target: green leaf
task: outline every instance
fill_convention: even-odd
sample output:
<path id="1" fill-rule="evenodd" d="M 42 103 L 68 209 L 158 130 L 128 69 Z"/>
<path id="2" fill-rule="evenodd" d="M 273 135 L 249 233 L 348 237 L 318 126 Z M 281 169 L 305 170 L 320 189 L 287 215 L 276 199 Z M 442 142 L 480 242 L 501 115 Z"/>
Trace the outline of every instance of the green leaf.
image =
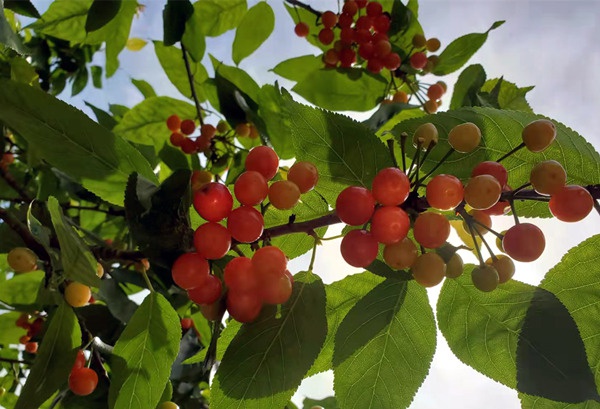
<path id="1" fill-rule="evenodd" d="M 352 408 L 393 409 L 401 407 L 408 407 L 416 392 L 427 375 L 436 346 L 436 332 L 433 314 L 427 296 L 426 290 L 413 281 L 405 282 L 388 280 L 379 285 L 367 296 L 377 303 L 372 307 L 375 314 L 386 315 L 387 325 L 373 325 L 371 335 L 360 342 L 361 337 L 342 330 L 342 326 L 338 329 L 335 349 L 342 348 L 337 355 L 338 359 L 345 358 L 334 370 L 334 388 L 339 406 L 343 408 Z M 348 324 L 341 323 L 343 326 L 350 325 L 351 320 L 356 320 L 357 332 L 362 331 L 365 336 L 367 331 L 364 325 L 370 324 L 365 314 L 358 314 L 351 311 Z M 377 292 L 391 299 L 377 301 L 374 296 Z M 346 359 L 345 355 L 357 347 L 356 351 Z M 370 317 L 379 320 L 379 315 Z"/>
<path id="2" fill-rule="evenodd" d="M 211 405 L 218 409 L 227 408 L 264 408 L 283 407 L 289 400 L 318 355 L 327 334 L 327 325 L 325 317 L 325 293 L 323 284 L 318 277 L 309 272 L 296 274 L 293 292 L 290 300 L 281 306 L 281 316 L 277 319 L 275 306 L 263 307 L 263 312 L 254 323 L 244 325 L 227 349 L 217 373 L 211 389 Z"/>
<path id="3" fill-rule="evenodd" d="M 177 89 L 180 93 L 189 98 L 191 97 L 191 91 L 186 69 L 185 67 L 181 49 L 173 46 L 167 47 L 158 41 L 154 41 L 155 51 L 161 65 L 170 81 Z M 197 89 L 201 89 L 202 84 L 208 77 L 208 73 L 201 63 L 190 62 L 190 66 L 191 72 L 194 77 L 194 84 Z M 193 115 L 188 118 L 192 118 L 197 115 Z"/>
<path id="4" fill-rule="evenodd" d="M 593 375 L 589 366 L 584 345 L 575 322 L 569 312 L 553 293 L 537 287 L 523 321 L 516 352 L 517 366 L 517 389 L 521 392 L 562 402 L 577 403 L 589 400 L 595 400 L 600 401 Z"/>
<path id="5" fill-rule="evenodd" d="M 152 293 L 147 296 L 134 315 L 115 345 L 111 362 L 112 372 L 112 378 L 109 393 L 109 408 L 114 409 L 144 409 L 156 407 L 162 395 L 169 377 L 171 367 L 178 353 L 181 329 L 178 315 L 168 302 L 161 294 Z"/>
<path id="6" fill-rule="evenodd" d="M 89 75 L 88 74 L 87 68 L 84 66 L 78 70 L 73 82 L 71 97 L 72 97 L 80 93 L 86 86 L 88 82 Z"/>
<path id="7" fill-rule="evenodd" d="M 67 380 L 76 355 L 81 343 L 81 331 L 73 309 L 65 303 L 61 301 L 56 311 L 51 315 L 51 319 L 39 348 L 33 365 L 14 409 L 36 409 L 56 392 Z"/>
<path id="8" fill-rule="evenodd" d="M 214 37 L 218 36 L 238 26 L 242 20 L 247 10 L 246 0 L 204 0 L 198 1 L 194 4 L 193 24 L 197 27 L 198 32 L 205 36 Z"/>
<path id="9" fill-rule="evenodd" d="M 189 0 L 168 0 L 163 11 L 163 25 L 164 37 L 163 41 L 165 46 L 170 46 L 180 41 L 184 33 L 186 23 L 190 18 L 194 12 L 194 8 Z"/>
<path id="10" fill-rule="evenodd" d="M 525 112 L 501 110 L 490 108 L 469 108 L 453 111 L 448 111 L 402 122 L 394 128 L 393 133 L 397 136 L 404 132 L 411 136 L 419 125 L 428 122 L 435 124 L 439 132 L 439 142 L 422 165 L 423 172 L 432 169 L 449 149 L 447 134 L 456 125 L 465 122 L 473 122 L 482 130 L 483 136 L 480 148 L 468 154 L 453 153 L 447 161 L 439 167 L 436 173 L 448 173 L 466 181 L 475 165 L 485 160 L 496 160 L 522 142 L 521 132 L 524 126 L 542 116 Z M 524 148 L 502 161 L 509 174 L 508 184 L 516 188 L 529 181 L 531 168 L 539 161 L 553 159 L 559 161 L 567 172 L 567 184 L 587 185 L 600 183 L 600 156 L 582 136 L 559 122 L 553 120 L 557 130 L 556 141 L 542 153 L 533 153 Z M 547 204 L 542 202 L 516 201 L 517 215 L 525 217 L 551 217 Z M 412 157 L 415 148 L 411 144 L 407 144 L 407 157 Z"/>
<path id="11" fill-rule="evenodd" d="M 201 28 L 198 23 L 198 19 L 192 17 L 186 21 L 184 34 L 181 39 L 181 41 L 186 50 L 190 55 L 193 61 L 197 62 L 201 62 L 205 52 L 206 46 L 206 41 L 204 36 L 201 32 Z"/>
<path id="12" fill-rule="evenodd" d="M 95 65 L 90 67 L 92 78 L 93 86 L 96 88 L 101 89 L 102 87 L 102 76 L 103 68 L 100 66 Z"/>
<path id="13" fill-rule="evenodd" d="M 121 0 L 94 0 L 87 14 L 85 25 L 86 32 L 90 32 L 98 30 L 110 22 L 114 18 L 116 17 L 121 6 Z"/>
<path id="14" fill-rule="evenodd" d="M 10 74 L 10 78 L 15 81 L 34 86 L 39 86 L 39 76 L 35 69 L 26 59 L 22 57 L 17 55 L 9 60 L 11 73 Z"/>
<path id="15" fill-rule="evenodd" d="M 160 159 L 172 170 L 181 169 L 191 169 L 190 157 L 184 153 L 178 148 L 171 146 L 167 143 L 165 143 L 159 154 Z"/>
<path id="16" fill-rule="evenodd" d="M 33 18 L 39 18 L 41 17 L 35 6 L 28 0 L 4 0 L 4 8 L 9 9 L 18 14 Z"/>
<path id="17" fill-rule="evenodd" d="M 496 21 L 485 33 L 471 33 L 458 38 L 453 41 L 443 50 L 439 56 L 439 62 L 434 68 L 432 73 L 435 75 L 445 75 L 453 72 L 462 67 L 485 42 L 490 31 L 495 29 L 502 25 L 505 21 Z"/>
<path id="18" fill-rule="evenodd" d="M 598 245 L 600 245 L 600 235 L 594 235 L 569 251 L 556 266 L 549 271 L 540 285 L 540 287 L 555 294 L 558 299 L 567 309 L 575 321 L 583 340 L 588 357 L 588 361 L 594 375 L 596 384 L 600 386 L 600 337 L 598 337 L 598 328 L 595 314 L 599 313 L 600 306 L 593 290 L 599 283 L 598 268 Z"/>
<path id="19" fill-rule="evenodd" d="M 324 196 L 328 203 L 334 203 L 340 191 L 347 186 L 354 185 L 370 187 L 372 179 L 379 170 L 392 165 L 388 150 L 368 128 L 348 117 L 303 105 L 292 101 L 288 93 L 285 97 L 286 110 L 290 113 L 291 131 L 297 160 L 308 160 L 315 164 L 319 171 L 319 181 L 317 187 L 318 192 Z"/>
<path id="20" fill-rule="evenodd" d="M 258 96 L 259 115 L 264 121 L 269 140 L 280 159 L 290 159 L 294 157 L 296 153 L 294 150 L 293 141 L 289 136 L 291 131 L 290 113 L 286 110 L 285 101 L 277 87 L 272 85 L 264 85 L 260 90 Z"/>
<path id="21" fill-rule="evenodd" d="M 600 409 L 600 403 L 592 401 L 588 401 L 576 404 L 570 403 L 558 402 L 546 399 L 540 397 L 523 394 L 519 393 L 519 398 L 521 401 L 521 408 L 524 409 Z"/>
<path id="22" fill-rule="evenodd" d="M 216 59 L 211 54 L 211 61 L 216 74 L 217 79 L 220 77 L 232 83 L 237 89 L 245 94 L 255 102 L 257 101 L 260 88 L 253 78 L 244 70 L 239 68 L 226 65 Z M 249 104 L 249 101 L 245 102 Z"/>
<path id="23" fill-rule="evenodd" d="M 425 116 L 425 112 L 417 106 L 406 104 L 396 104 L 387 104 L 381 105 L 375 113 L 367 120 L 362 122 L 367 126 L 383 141 L 386 141 L 390 136 L 386 134 L 393 129 L 395 125 L 405 120 L 413 118 L 419 118 Z"/>
<path id="24" fill-rule="evenodd" d="M 500 109 L 515 110 L 532 113 L 533 111 L 530 106 L 525 97 L 527 93 L 533 89 L 533 86 L 525 87 L 518 87 L 514 84 L 503 79 L 490 79 L 481 87 L 481 91 L 486 92 L 491 92 L 497 84 L 501 82 L 499 93 L 497 99 Z"/>
<path id="25" fill-rule="evenodd" d="M 16 308 L 27 307 L 36 304 L 38 290 L 40 287 L 44 279 L 44 271 L 34 271 L 27 273 L 20 274 L 4 282 L 0 286 L 0 301 L 1 301 Z"/>
<path id="26" fill-rule="evenodd" d="M 146 99 L 148 98 L 157 96 L 157 95 L 153 88 L 148 82 L 144 80 L 140 80 L 132 79 L 132 83 L 142 94 Z"/>
<path id="27" fill-rule="evenodd" d="M 98 296 L 97 298 L 105 302 L 112 315 L 124 323 L 128 323 L 131 319 L 137 309 L 137 304 L 131 300 L 119 285 L 118 281 L 114 279 L 101 280 L 99 287 Z"/>
<path id="28" fill-rule="evenodd" d="M 275 16 L 271 7 L 265 2 L 260 2 L 248 10 L 239 24 L 232 46 L 232 57 L 235 64 L 238 65 L 245 58 L 250 55 L 264 43 L 273 31 L 275 24 Z"/>
<path id="29" fill-rule="evenodd" d="M 0 120 L 24 138 L 32 146 L 36 146 L 38 154 L 54 167 L 66 173 L 90 191 L 110 203 L 119 205 L 123 204 L 123 195 L 129 173 L 138 172 L 151 180 L 156 179 L 148 163 L 137 150 L 73 107 L 37 89 L 10 81 L 0 80 Z"/>
<path id="30" fill-rule="evenodd" d="M 3 44 L 14 50 L 20 54 L 28 54 L 29 50 L 24 46 L 21 39 L 13 30 L 10 25 L 5 16 L 4 9 L 2 2 L 0 2 L 0 44 Z"/>
<path id="31" fill-rule="evenodd" d="M 474 287 L 471 280 L 471 272 L 474 266 L 469 264 L 465 266 L 463 274 L 458 278 L 445 280 L 437 304 L 437 316 L 438 326 L 456 357 L 466 364 L 496 381 L 514 389 L 517 385 L 517 372 L 515 359 L 522 323 L 534 295 L 535 287 L 513 280 L 499 286 L 495 291 L 488 293 L 481 292 Z"/>
<path id="32" fill-rule="evenodd" d="M 118 123 L 112 115 L 105 111 L 95 106 L 88 102 L 85 102 L 86 106 L 88 106 L 93 112 L 96 117 L 98 123 L 103 126 L 108 130 L 112 130 Z"/>
<path id="33" fill-rule="evenodd" d="M 89 286 L 98 287 L 100 284 L 100 280 L 96 274 L 96 268 L 97 262 L 93 255 L 83 240 L 69 223 L 63 214 L 59 202 L 53 197 L 48 197 L 48 209 L 60 244 L 61 256 L 65 277 L 71 280 L 76 281 Z"/>
<path id="34" fill-rule="evenodd" d="M 454 88 L 450 105 L 450 109 L 454 110 L 463 107 L 470 107 L 479 105 L 477 101 L 477 94 L 486 81 L 486 74 L 482 66 L 478 64 L 467 66 L 460 74 Z"/>
<path id="35" fill-rule="evenodd" d="M 158 152 L 169 138 L 170 132 L 166 126 L 166 120 L 171 114 L 176 114 L 183 118 L 194 118 L 196 115 L 195 107 L 191 104 L 168 97 L 150 97 L 135 106 L 125 114 L 120 122 L 114 129 L 114 133 L 118 136 L 133 142 L 145 145 L 153 145 Z"/>
<path id="36" fill-rule="evenodd" d="M 311 375 L 334 368 L 332 363 L 334 348 L 334 340 L 341 322 L 355 304 L 369 292 L 384 280 L 383 279 L 368 272 L 364 272 L 357 274 L 351 275 L 339 281 L 334 282 L 326 286 L 327 306 L 326 304 L 328 334 L 320 354 L 308 374 Z"/>
<path id="37" fill-rule="evenodd" d="M 386 93 L 388 82 L 381 76 L 367 73 L 362 68 L 334 69 L 327 68 L 311 72 L 295 85 L 292 90 L 310 102 L 324 109 L 339 111 L 345 110 L 354 111 L 367 111 L 377 106 Z"/>
<path id="38" fill-rule="evenodd" d="M 0 345 L 6 347 L 10 344 L 19 344 L 19 338 L 25 334 L 24 330 L 16 326 L 15 323 L 21 314 L 22 313 L 16 312 L 9 312 L 0 314 Z"/>
<path id="39" fill-rule="evenodd" d="M 76 1 L 68 0 L 57 0 L 52 2 L 42 17 L 29 27 L 33 29 L 37 32 L 67 40 L 73 43 L 82 43 L 86 38 L 85 24 L 88 12 L 93 0 L 80 0 Z"/>
<path id="40" fill-rule="evenodd" d="M 274 73 L 284 78 L 297 82 L 302 81 L 306 76 L 312 72 L 323 68 L 323 62 L 321 56 L 307 55 L 296 57 L 281 62 L 275 66 L 272 70 Z"/>
<path id="41" fill-rule="evenodd" d="M 320 400 L 317 400 L 309 398 L 305 398 L 303 401 L 303 409 L 311 409 L 315 406 L 319 406 L 325 409 L 337 409 L 339 408 L 336 401 L 335 397 L 331 396 Z"/>

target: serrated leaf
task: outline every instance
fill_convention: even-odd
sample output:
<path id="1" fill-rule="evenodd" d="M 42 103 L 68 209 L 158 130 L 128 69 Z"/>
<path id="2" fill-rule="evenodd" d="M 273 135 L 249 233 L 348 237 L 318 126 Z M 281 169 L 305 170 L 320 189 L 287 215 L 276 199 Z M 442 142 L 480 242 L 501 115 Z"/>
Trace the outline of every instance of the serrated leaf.
<path id="1" fill-rule="evenodd" d="M 497 86 L 497 84 L 500 84 L 497 99 L 498 104 L 501 109 L 514 110 L 533 113 L 533 111 L 525 98 L 526 94 L 534 88 L 532 87 L 517 87 L 515 84 L 503 79 L 490 79 L 483 84 L 480 91 L 489 92 Z"/>
<path id="2" fill-rule="evenodd" d="M 28 54 L 29 52 L 22 42 L 21 38 L 14 32 L 6 18 L 4 12 L 4 8 L 2 2 L 0 2 L 0 44 L 3 44 L 21 54 Z"/>
<path id="3" fill-rule="evenodd" d="M 18 14 L 33 18 L 39 18 L 41 17 L 35 6 L 28 0 L 4 0 L 4 8 L 9 9 Z"/>
<path id="4" fill-rule="evenodd" d="M 66 219 L 58 202 L 54 197 L 48 197 L 48 209 L 60 244 L 61 256 L 65 277 L 71 280 L 76 281 L 89 286 L 98 287 L 100 284 L 100 280 L 96 274 L 96 268 L 97 262 L 93 255 L 86 245 L 82 238 L 78 235 Z"/>
<path id="5" fill-rule="evenodd" d="M 150 293 L 139 307 L 115 345 L 111 362 L 112 371 L 113 375 L 109 391 L 109 408 L 114 409 L 142 409 L 153 408 L 157 406 L 167 383 L 172 365 L 178 353 L 181 330 L 178 316 L 169 303 L 162 295 L 155 293 Z"/>
<path id="6" fill-rule="evenodd" d="M 393 129 L 394 126 L 403 121 L 409 119 L 422 117 L 426 115 L 424 111 L 418 106 L 407 104 L 401 104 L 395 103 L 393 104 L 383 104 L 378 109 L 370 118 L 363 122 L 369 129 L 376 133 L 377 136 L 384 142 L 392 136 L 386 134 Z"/>
<path id="7" fill-rule="evenodd" d="M 194 8 L 189 0 L 168 0 L 163 10 L 163 28 L 164 34 L 163 41 L 165 46 L 170 46 L 180 41 L 184 33 L 186 23 L 190 18 L 194 12 Z"/>
<path id="8" fill-rule="evenodd" d="M 110 22 L 114 18 L 116 17 L 121 6 L 121 0 L 94 0 L 86 16 L 85 27 L 86 32 L 90 32 L 98 30 Z"/>
<path id="9" fill-rule="evenodd" d="M 323 62 L 321 56 L 309 55 L 305 55 L 285 60 L 277 64 L 272 70 L 276 74 L 282 77 L 299 83 L 302 80 L 310 73 L 323 68 Z"/>
<path id="10" fill-rule="evenodd" d="M 140 38 L 129 38 L 126 43 L 126 48 L 130 51 L 136 52 L 141 50 L 146 46 L 147 42 L 147 41 Z"/>
<path id="11" fill-rule="evenodd" d="M 520 393 L 519 394 L 519 398 L 521 402 L 521 408 L 524 409 L 600 409 L 600 403 L 593 401 L 588 401 L 574 404 L 572 403 L 559 402 L 546 399 L 536 396 L 532 396 Z"/>
<path id="12" fill-rule="evenodd" d="M 322 108 L 337 111 L 367 111 L 377 106 L 386 93 L 388 83 L 382 76 L 370 74 L 360 68 L 345 68 L 332 69 L 328 68 L 311 72 L 295 85 L 292 90 L 310 102 Z"/>
<path id="13" fill-rule="evenodd" d="M 81 343 L 81 331 L 73 309 L 64 302 L 60 302 L 58 308 L 52 315 L 43 339 L 37 352 L 34 363 L 16 403 L 15 409 L 36 409 L 56 392 L 67 380 L 76 355 Z"/>
<path id="14" fill-rule="evenodd" d="M 240 91 L 248 96 L 252 101 L 257 102 L 260 88 L 254 79 L 246 71 L 236 67 L 225 65 L 211 55 L 211 61 L 216 74 L 216 80 L 220 77 L 228 81 L 236 87 Z M 249 104 L 249 101 L 245 102 Z"/>
<path id="15" fill-rule="evenodd" d="M 131 300 L 119 285 L 119 283 L 114 279 L 106 279 L 101 281 L 97 295 L 97 299 L 104 301 L 113 316 L 125 324 L 129 322 L 137 309 L 137 304 Z"/>
<path id="16" fill-rule="evenodd" d="M 472 265 L 466 265 L 462 275 L 455 279 L 445 279 L 437 304 L 437 316 L 438 326 L 456 357 L 479 372 L 513 389 L 517 387 L 515 359 L 519 334 L 523 320 L 534 294 L 535 287 L 513 280 L 501 285 L 493 292 L 485 293 L 478 290 L 473 286 L 471 278 Z"/>
<path id="17" fill-rule="evenodd" d="M 293 146 L 293 140 L 289 137 L 291 122 L 282 96 L 277 87 L 272 85 L 264 85 L 260 90 L 258 96 L 259 115 L 264 121 L 269 138 L 274 150 L 276 151 L 280 159 L 289 159 L 295 156 L 296 153 Z"/>
<path id="18" fill-rule="evenodd" d="M 44 271 L 34 271 L 27 273 L 19 274 L 4 282 L 0 286 L 0 301 L 17 308 L 31 306 L 36 304 L 38 290 L 44 279 Z"/>
<path id="19" fill-rule="evenodd" d="M 186 102 L 168 97 L 150 97 L 135 106 L 125 114 L 120 122 L 113 130 L 116 135 L 133 142 L 145 145 L 153 145 L 158 152 L 169 138 L 170 132 L 166 126 L 166 120 L 171 114 L 176 114 L 183 118 L 194 118 L 196 115 L 195 106 Z"/>
<path id="20" fill-rule="evenodd" d="M 553 293 L 537 287 L 523 321 L 516 352 L 517 368 L 517 389 L 521 392 L 562 402 L 577 403 L 589 400 L 595 400 L 600 401 L 593 375 L 588 364 L 585 348 L 576 324 L 569 312 Z"/>
<path id="21" fill-rule="evenodd" d="M 496 160 L 522 142 L 521 132 L 526 124 L 543 117 L 526 112 L 512 111 L 476 107 L 444 112 L 402 122 L 394 128 L 393 133 L 398 136 L 402 132 L 406 132 L 411 137 L 418 126 L 427 122 L 433 123 L 439 131 L 439 142 L 422 164 L 423 173 L 432 169 L 449 149 L 447 134 L 456 125 L 466 122 L 474 122 L 482 131 L 481 147 L 468 154 L 453 153 L 438 169 L 435 173 L 448 173 L 466 181 L 475 165 L 485 160 Z M 532 153 L 526 149 L 522 149 L 502 161 L 509 174 L 508 184 L 517 187 L 529 182 L 531 167 L 540 161 L 552 159 L 559 161 L 567 171 L 567 184 L 587 185 L 600 183 L 600 155 L 581 135 L 559 122 L 553 120 L 557 130 L 557 137 L 553 144 L 542 153 Z M 516 201 L 517 215 L 525 217 L 551 217 L 546 203 L 526 201 Z M 413 157 L 415 147 L 407 142 L 407 157 Z"/>
<path id="22" fill-rule="evenodd" d="M 395 409 L 401 407 L 408 407 L 416 392 L 427 375 L 436 346 L 436 332 L 433 314 L 427 296 L 426 290 L 413 281 L 407 283 L 396 281 L 388 284 L 384 281 L 379 287 L 386 296 L 393 300 L 395 305 L 390 308 L 387 302 L 382 301 L 380 314 L 391 314 L 389 322 L 369 339 L 350 356 L 341 362 L 334 369 L 334 388 L 339 406 L 343 408 L 378 409 Z M 350 339 L 346 337 L 340 338 L 339 328 L 336 340 L 336 350 L 339 341 Z M 359 319 L 357 325 L 369 322 Z"/>
<path id="23" fill-rule="evenodd" d="M 96 117 L 98 123 L 103 126 L 108 130 L 112 130 L 118 123 L 112 115 L 105 111 L 95 106 L 88 102 L 85 102 L 86 106 L 88 106 L 93 112 Z"/>
<path id="24" fill-rule="evenodd" d="M 291 131 L 297 160 L 306 160 L 315 164 L 319 171 L 319 181 L 316 190 L 324 196 L 328 203 L 334 203 L 340 191 L 347 186 L 354 185 L 370 187 L 372 179 L 379 170 L 392 165 L 388 150 L 373 133 L 364 125 L 355 121 L 349 117 L 296 103 L 286 93 L 285 98 L 286 110 L 290 113 Z"/>
<path id="25" fill-rule="evenodd" d="M 263 311 L 254 323 L 244 325 L 229 346 L 220 365 L 211 389 L 211 403 L 216 409 L 231 408 L 264 408 L 283 407 L 289 400 L 319 353 L 327 333 L 327 325 L 325 315 L 325 293 L 323 285 L 319 278 L 311 273 L 301 273 L 295 276 L 294 289 L 289 301 L 282 305 L 280 318 L 276 318 L 276 307 L 263 307 Z"/>
<path id="26" fill-rule="evenodd" d="M 446 75 L 455 71 L 464 65 L 471 57 L 486 41 L 490 31 L 495 29 L 502 25 L 505 21 L 496 21 L 485 33 L 473 33 L 462 36 L 453 41 L 443 50 L 439 56 L 439 61 L 431 72 L 435 75 Z"/>
<path id="27" fill-rule="evenodd" d="M 272 8 L 265 2 L 259 2 L 247 11 L 236 30 L 236 34 L 232 46 L 232 59 L 237 66 L 245 58 L 253 53 L 272 34 L 275 24 L 275 16 Z"/>
<path id="28" fill-rule="evenodd" d="M 600 386 L 600 337 L 598 337 L 598 326 L 594 315 L 600 311 L 600 307 L 594 295 L 596 293 L 595 289 L 599 283 L 598 268 L 598 247 L 600 243 L 600 235 L 595 235 L 572 249 L 564 256 L 560 262 L 547 273 L 540 287 L 553 293 L 567 309 L 577 325 L 587 353 L 589 364 L 594 376 L 596 384 Z"/>
<path id="29" fill-rule="evenodd" d="M 156 41 L 154 43 L 155 51 L 161 65 L 170 81 L 177 89 L 180 93 L 189 98 L 191 97 L 191 91 L 186 69 L 182 55 L 182 50 L 173 46 L 165 46 L 162 42 Z M 190 62 L 190 66 L 191 72 L 194 78 L 194 84 L 196 88 L 200 90 L 203 83 L 208 78 L 208 74 L 204 66 L 199 62 Z M 189 118 L 195 117 L 195 114 Z"/>
<path id="30" fill-rule="evenodd" d="M 478 64 L 467 66 L 460 74 L 453 90 L 453 93 L 450 105 L 450 109 L 454 110 L 463 107 L 468 107 L 477 106 L 477 94 L 486 81 L 486 74 L 482 66 Z"/>
<path id="31" fill-rule="evenodd" d="M 196 27 L 196 30 L 205 36 L 214 37 L 218 36 L 238 26 L 246 12 L 247 8 L 246 0 L 205 0 L 195 2 L 194 6 L 193 23 Z"/>
<path id="32" fill-rule="evenodd" d="M 38 154 L 51 165 L 66 173 L 89 190 L 110 203 L 119 205 L 123 204 L 123 195 L 129 173 L 138 172 L 151 180 L 156 179 L 148 163 L 137 150 L 92 120 L 80 111 L 40 90 L 10 81 L 0 80 L 0 120 L 24 138 L 32 146 L 36 146 Z"/>
<path id="33" fill-rule="evenodd" d="M 140 80 L 132 79 L 132 84 L 141 92 L 144 97 L 144 98 L 148 98 L 157 96 L 157 95 L 153 88 L 148 82 L 144 80 Z"/>

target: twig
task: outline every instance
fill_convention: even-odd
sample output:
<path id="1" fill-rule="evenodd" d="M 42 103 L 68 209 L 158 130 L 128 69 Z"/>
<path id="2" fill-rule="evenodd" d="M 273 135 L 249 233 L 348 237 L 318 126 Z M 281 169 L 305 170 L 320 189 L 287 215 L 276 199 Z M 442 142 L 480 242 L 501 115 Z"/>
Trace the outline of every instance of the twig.
<path id="1" fill-rule="evenodd" d="M 11 173 L 10 173 L 1 166 L 0 167 L 0 177 L 5 180 L 8 185 L 19 194 L 19 195 L 24 201 L 28 203 L 33 200 L 23 188 L 19 184 L 14 178 Z"/>
<path id="2" fill-rule="evenodd" d="M 286 223 L 286 224 L 265 229 L 260 239 L 258 240 L 264 240 L 292 233 L 305 233 L 310 234 L 317 228 L 340 223 L 341 221 L 337 215 L 333 212 L 324 216 L 319 217 L 315 219 L 297 223 Z"/>
<path id="3" fill-rule="evenodd" d="M 50 257 L 43 246 L 38 242 L 27 228 L 21 221 L 6 210 L 0 207 L 0 218 L 13 230 L 19 235 L 27 247 L 36 253 L 40 259 L 46 262 L 50 262 Z"/>
<path id="4" fill-rule="evenodd" d="M 197 96 L 195 87 L 194 82 L 194 76 L 191 69 L 186 49 L 183 43 L 181 43 L 181 48 L 187 74 L 188 80 L 190 86 L 192 97 L 194 101 L 200 125 L 203 125 L 203 121 L 202 110 Z"/>
<path id="5" fill-rule="evenodd" d="M 17 359 L 3 358 L 0 357 L 0 362 L 4 362 L 13 364 L 17 364 L 32 365 L 33 363 L 28 361 L 20 360 Z"/>
<path id="6" fill-rule="evenodd" d="M 299 7 L 304 9 L 315 15 L 316 17 L 320 17 L 322 13 L 317 10 L 316 10 L 309 5 L 305 4 L 300 1 L 296 0 L 285 0 L 285 2 L 291 5 Z"/>

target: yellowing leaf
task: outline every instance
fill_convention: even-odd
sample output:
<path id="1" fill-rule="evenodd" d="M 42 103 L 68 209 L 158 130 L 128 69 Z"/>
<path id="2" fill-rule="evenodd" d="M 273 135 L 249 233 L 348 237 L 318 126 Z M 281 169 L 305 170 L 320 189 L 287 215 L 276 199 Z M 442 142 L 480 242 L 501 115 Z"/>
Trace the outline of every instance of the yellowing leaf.
<path id="1" fill-rule="evenodd" d="M 126 48 L 130 51 L 136 52 L 139 51 L 144 48 L 147 43 L 148 42 L 140 38 L 129 38 L 126 44 Z"/>

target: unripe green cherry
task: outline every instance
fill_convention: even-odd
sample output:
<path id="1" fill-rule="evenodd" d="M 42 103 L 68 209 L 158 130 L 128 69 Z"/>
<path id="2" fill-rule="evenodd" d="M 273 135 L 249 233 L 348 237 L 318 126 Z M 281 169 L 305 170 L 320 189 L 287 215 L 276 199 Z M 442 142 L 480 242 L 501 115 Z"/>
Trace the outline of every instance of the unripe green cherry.
<path id="1" fill-rule="evenodd" d="M 483 266 L 478 266 L 473 269 L 471 274 L 472 276 L 472 281 L 475 287 L 481 291 L 486 292 L 492 291 L 498 287 L 499 281 L 499 276 L 497 270 L 493 266 L 489 265 L 481 265 Z"/>
<path id="2" fill-rule="evenodd" d="M 7 262 L 10 267 L 17 273 L 21 273 L 33 271 L 37 269 L 37 263 L 38 259 L 36 254 L 28 248 L 24 247 L 16 247 L 9 252 L 7 256 Z"/>
<path id="3" fill-rule="evenodd" d="M 544 150 L 553 142 L 556 137 L 556 127 L 552 121 L 545 119 L 540 119 L 532 122 L 525 126 L 522 132 L 522 139 L 527 149 L 533 152 L 540 152 Z"/>
<path id="4" fill-rule="evenodd" d="M 495 260 L 493 258 L 489 258 L 486 260 L 486 264 L 494 267 L 498 273 L 499 279 L 499 284 L 504 283 L 511 279 L 515 272 L 515 266 L 513 260 L 509 257 L 502 254 L 497 256 Z"/>
<path id="5" fill-rule="evenodd" d="M 479 146 L 481 139 L 481 132 L 477 125 L 468 121 L 467 123 L 460 124 L 451 129 L 448 135 L 448 142 L 454 150 L 463 153 L 471 152 Z"/>
<path id="6" fill-rule="evenodd" d="M 426 151 L 430 144 L 436 145 L 438 141 L 438 131 L 435 125 L 431 123 L 425 123 L 418 127 L 415 131 L 413 138 L 413 143 L 416 148 L 420 142 L 420 148 Z"/>
<path id="7" fill-rule="evenodd" d="M 458 253 L 454 253 L 450 259 L 446 264 L 446 271 L 445 275 L 449 278 L 456 278 L 463 274 L 462 273 L 464 269 L 464 265 L 463 261 L 461 257 Z"/>

